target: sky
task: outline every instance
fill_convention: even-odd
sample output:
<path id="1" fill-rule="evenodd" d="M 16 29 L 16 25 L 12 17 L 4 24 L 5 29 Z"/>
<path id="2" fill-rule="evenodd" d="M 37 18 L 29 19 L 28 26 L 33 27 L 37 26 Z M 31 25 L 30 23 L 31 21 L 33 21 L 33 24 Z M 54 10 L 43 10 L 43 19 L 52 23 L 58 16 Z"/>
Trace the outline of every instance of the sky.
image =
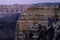
<path id="1" fill-rule="evenodd" d="M 4 4 L 3 5 L 15 4 L 31 4 L 42 3 L 46 3 L 49 2 L 47 3 L 55 2 L 53 3 L 59 2 L 60 4 L 60 0 L 0 0 L 0 5 Z"/>

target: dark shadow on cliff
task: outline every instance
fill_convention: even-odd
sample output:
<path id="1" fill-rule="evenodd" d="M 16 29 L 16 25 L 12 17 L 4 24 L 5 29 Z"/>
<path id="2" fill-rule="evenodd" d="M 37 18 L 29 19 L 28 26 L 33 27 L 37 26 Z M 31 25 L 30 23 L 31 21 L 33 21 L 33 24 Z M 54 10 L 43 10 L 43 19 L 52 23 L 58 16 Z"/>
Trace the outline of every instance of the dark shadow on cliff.
<path id="1" fill-rule="evenodd" d="M 0 18 L 0 39 L 2 39 L 7 38 L 5 39 L 9 38 L 10 38 L 10 39 L 15 37 L 16 25 L 18 18 L 20 15 L 20 13 L 11 14 L 13 13 L 9 14 L 8 14 L 5 16 Z"/>

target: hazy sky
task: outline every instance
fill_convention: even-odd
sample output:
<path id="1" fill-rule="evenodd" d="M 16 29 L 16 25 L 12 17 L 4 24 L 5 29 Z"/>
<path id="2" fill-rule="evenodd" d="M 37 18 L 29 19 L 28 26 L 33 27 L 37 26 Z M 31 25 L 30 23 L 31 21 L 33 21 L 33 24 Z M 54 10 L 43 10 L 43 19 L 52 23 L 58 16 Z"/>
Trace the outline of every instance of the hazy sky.
<path id="1" fill-rule="evenodd" d="M 40 3 L 51 2 L 60 2 L 60 0 L 0 0 L 0 5 L 3 4 L 31 4 Z"/>

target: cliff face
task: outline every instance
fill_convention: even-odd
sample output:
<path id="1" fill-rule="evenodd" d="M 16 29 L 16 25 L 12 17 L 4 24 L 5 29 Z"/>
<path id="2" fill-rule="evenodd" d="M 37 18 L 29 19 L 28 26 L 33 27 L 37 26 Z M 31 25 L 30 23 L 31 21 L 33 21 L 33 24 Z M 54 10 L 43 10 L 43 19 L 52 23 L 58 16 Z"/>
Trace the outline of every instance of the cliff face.
<path id="1" fill-rule="evenodd" d="M 16 24 L 18 19 L 23 12 L 25 10 L 29 7 L 31 6 L 29 5 L 22 5 L 17 4 L 13 5 L 0 5 L 0 38 L 6 38 L 13 37 L 11 38 L 15 37 L 16 28 Z"/>
<path id="2" fill-rule="evenodd" d="M 55 10 L 58 12 L 58 10 L 60 10 L 58 2 L 57 4 L 51 3 L 52 4 L 48 3 L 40 3 L 42 4 L 37 4 L 30 6 L 26 11 L 25 9 L 23 16 L 22 14 L 21 19 L 19 25 L 20 25 L 19 28 L 21 30 L 25 30 L 23 29 L 27 30 L 31 30 L 30 29 L 33 25 L 34 24 L 43 24 L 47 26 L 48 22 L 48 18 L 51 17 L 52 18 L 53 17 L 54 19 L 55 14 Z M 56 14 L 58 15 L 58 13 Z M 56 8 L 57 9 L 55 9 L 55 8 Z"/>
<path id="3" fill-rule="evenodd" d="M 40 4 L 35 4 L 35 5 L 17 5 L 16 3 L 15 5 L 0 5 L 0 38 L 2 38 L 2 37 L 6 37 L 7 39 L 8 37 L 15 37 L 16 25 L 18 19 L 20 17 L 21 14 L 24 14 L 21 16 L 21 20 L 20 19 L 19 28 L 20 30 L 24 30 L 24 29 L 29 30 L 31 26 L 33 25 L 33 23 L 38 23 L 38 24 L 42 22 L 44 22 L 45 23 L 45 20 L 47 22 L 47 19 L 48 19 L 49 15 L 54 15 L 55 12 L 54 12 L 55 10 L 54 10 L 54 7 L 50 7 L 51 5 L 46 4 L 46 5 L 45 4 L 42 4 L 40 5 Z M 43 5 L 43 8 L 41 8 L 41 5 Z M 47 7 L 45 7 L 47 5 Z M 31 7 L 33 7 L 32 9 Z M 46 16 L 47 13 L 47 16 Z M 37 8 L 37 7 L 39 7 Z M 42 18 L 44 18 L 42 19 Z M 45 18 L 47 18 L 45 19 Z M 55 4 L 54 5 L 55 5 Z M 44 5 L 45 5 L 45 6 Z"/>

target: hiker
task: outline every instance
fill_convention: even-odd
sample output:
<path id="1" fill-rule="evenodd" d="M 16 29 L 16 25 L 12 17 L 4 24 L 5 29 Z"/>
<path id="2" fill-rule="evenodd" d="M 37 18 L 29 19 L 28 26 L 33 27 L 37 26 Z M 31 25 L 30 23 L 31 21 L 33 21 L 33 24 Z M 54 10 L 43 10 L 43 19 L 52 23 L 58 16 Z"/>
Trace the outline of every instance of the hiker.
<path id="1" fill-rule="evenodd" d="M 54 21 L 54 18 L 52 17 L 48 17 L 48 28 L 50 25 L 51 27 Z"/>

